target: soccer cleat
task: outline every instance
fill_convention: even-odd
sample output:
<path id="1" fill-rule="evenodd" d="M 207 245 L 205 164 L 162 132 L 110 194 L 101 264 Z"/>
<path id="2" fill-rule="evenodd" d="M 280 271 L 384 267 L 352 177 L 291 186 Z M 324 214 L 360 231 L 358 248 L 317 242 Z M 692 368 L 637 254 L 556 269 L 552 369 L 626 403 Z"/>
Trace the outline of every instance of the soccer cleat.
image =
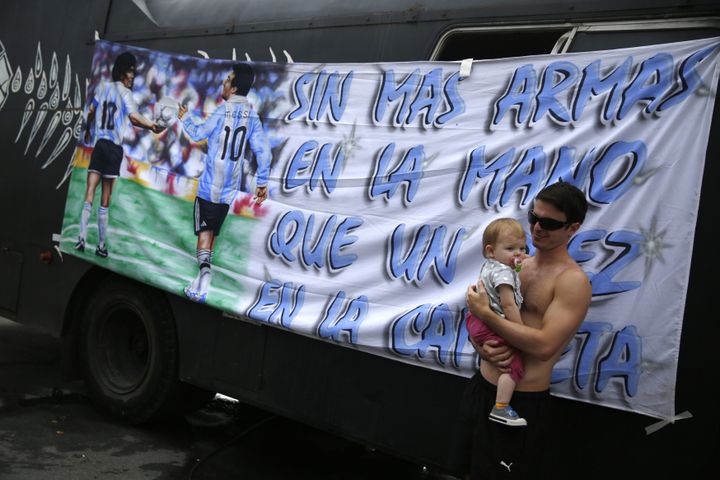
<path id="1" fill-rule="evenodd" d="M 97 246 L 96 249 L 95 254 L 100 257 L 103 258 L 104 258 L 108 257 L 108 252 L 106 248 L 105 247 Z"/>
<path id="2" fill-rule="evenodd" d="M 521 417 L 509 405 L 503 408 L 493 407 L 489 415 L 489 420 L 509 426 L 527 426 L 527 421 Z"/>
<path id="3" fill-rule="evenodd" d="M 184 287 L 184 292 L 187 298 L 198 303 L 205 303 L 207 295 L 207 292 L 202 293 L 192 290 L 191 286 Z"/>
<path id="4" fill-rule="evenodd" d="M 85 241 L 83 238 L 79 238 L 74 247 L 77 250 L 81 252 L 84 252 L 85 248 Z"/>

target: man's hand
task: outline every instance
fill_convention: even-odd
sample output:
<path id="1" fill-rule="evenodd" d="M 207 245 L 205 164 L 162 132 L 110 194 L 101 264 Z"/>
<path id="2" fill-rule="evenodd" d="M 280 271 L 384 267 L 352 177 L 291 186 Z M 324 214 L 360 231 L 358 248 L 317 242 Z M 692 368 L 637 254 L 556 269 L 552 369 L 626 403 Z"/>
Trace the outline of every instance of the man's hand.
<path id="1" fill-rule="evenodd" d="M 488 297 L 483 284 L 481 283 L 469 286 L 466 295 L 466 304 L 471 313 L 484 322 L 488 316 L 486 312 L 491 311 Z"/>
<path id="2" fill-rule="evenodd" d="M 182 120 L 183 116 L 187 113 L 188 109 L 186 105 L 184 105 L 180 104 L 178 110 L 178 119 Z"/>
<path id="3" fill-rule="evenodd" d="M 156 123 L 153 123 L 151 127 L 151 131 L 156 134 L 162 133 L 167 127 L 165 126 L 161 126 Z"/>
<path id="4" fill-rule="evenodd" d="M 509 373 L 510 371 L 509 366 L 515 354 L 515 350 L 511 347 L 501 343 L 496 340 L 488 340 L 480 346 L 473 344 L 476 350 L 482 359 L 490 363 L 502 373 Z"/>
<path id="5" fill-rule="evenodd" d="M 85 131 L 84 136 L 85 144 L 89 146 L 91 139 L 91 126 L 95 120 L 95 107 L 92 103 L 88 110 L 87 117 L 85 121 Z"/>
<path id="6" fill-rule="evenodd" d="M 267 186 L 259 186 L 256 188 L 255 199 L 255 204 L 260 205 L 267 199 L 268 195 L 268 191 Z"/>

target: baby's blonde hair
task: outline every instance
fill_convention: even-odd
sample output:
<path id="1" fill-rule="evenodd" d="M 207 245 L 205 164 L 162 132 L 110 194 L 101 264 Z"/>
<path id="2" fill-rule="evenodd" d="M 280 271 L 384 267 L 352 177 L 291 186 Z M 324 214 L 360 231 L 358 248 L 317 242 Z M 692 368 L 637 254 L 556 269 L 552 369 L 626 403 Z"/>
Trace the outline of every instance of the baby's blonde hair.
<path id="1" fill-rule="evenodd" d="M 483 256 L 484 256 L 487 245 L 495 245 L 500 235 L 504 233 L 515 236 L 519 238 L 525 238 L 525 232 L 521 224 L 516 220 L 512 218 L 500 218 L 492 221 L 485 229 L 483 235 Z"/>

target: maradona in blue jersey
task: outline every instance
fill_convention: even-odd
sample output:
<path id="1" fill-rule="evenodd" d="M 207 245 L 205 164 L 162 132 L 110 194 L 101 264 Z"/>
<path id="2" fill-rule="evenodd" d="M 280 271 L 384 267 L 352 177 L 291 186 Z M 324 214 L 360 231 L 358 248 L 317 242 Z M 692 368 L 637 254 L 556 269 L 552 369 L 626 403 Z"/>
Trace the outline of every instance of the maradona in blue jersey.
<path id="1" fill-rule="evenodd" d="M 84 139 L 86 144 L 90 144 L 92 125 L 95 132 L 95 142 L 88 169 L 85 198 L 82 207 L 78 239 L 74 249 L 84 253 L 88 224 L 97 187 L 101 182 L 102 195 L 98 215 L 98 241 L 95 254 L 103 258 L 109 256 L 105 244 L 108 221 L 108 213 L 114 182 L 119 175 L 123 156 L 122 142 L 127 124 L 131 123 L 137 127 L 160 133 L 165 129 L 139 113 L 137 105 L 132 96 L 132 88 L 135 77 L 136 58 L 131 52 L 125 52 L 117 56 L 111 71 L 112 82 L 105 82 L 97 88 L 88 108 Z"/>
<path id="2" fill-rule="evenodd" d="M 102 139 L 107 140 L 117 145 L 121 145 L 126 127 L 129 122 L 130 115 L 137 113 L 139 108 L 133 98 L 131 90 L 120 81 L 103 82 L 96 91 L 91 103 L 96 112 L 94 125 L 96 140 Z"/>

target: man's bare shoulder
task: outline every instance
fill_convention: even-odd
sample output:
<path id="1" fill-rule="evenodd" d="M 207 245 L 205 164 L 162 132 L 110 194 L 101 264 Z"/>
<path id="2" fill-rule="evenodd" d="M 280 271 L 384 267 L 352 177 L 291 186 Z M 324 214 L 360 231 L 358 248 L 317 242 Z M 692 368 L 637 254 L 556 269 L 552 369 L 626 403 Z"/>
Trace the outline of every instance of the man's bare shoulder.
<path id="1" fill-rule="evenodd" d="M 556 289 L 561 292 L 572 293 L 572 296 L 577 296 L 581 299 L 585 299 L 589 302 L 591 295 L 591 284 L 587 275 L 574 261 L 572 265 L 570 265 L 559 274 L 556 280 Z"/>
<path id="2" fill-rule="evenodd" d="M 567 266 L 559 275 L 559 279 L 566 281 L 573 281 L 585 283 L 589 284 L 589 280 L 587 275 L 578 264 L 572 261 Z"/>

